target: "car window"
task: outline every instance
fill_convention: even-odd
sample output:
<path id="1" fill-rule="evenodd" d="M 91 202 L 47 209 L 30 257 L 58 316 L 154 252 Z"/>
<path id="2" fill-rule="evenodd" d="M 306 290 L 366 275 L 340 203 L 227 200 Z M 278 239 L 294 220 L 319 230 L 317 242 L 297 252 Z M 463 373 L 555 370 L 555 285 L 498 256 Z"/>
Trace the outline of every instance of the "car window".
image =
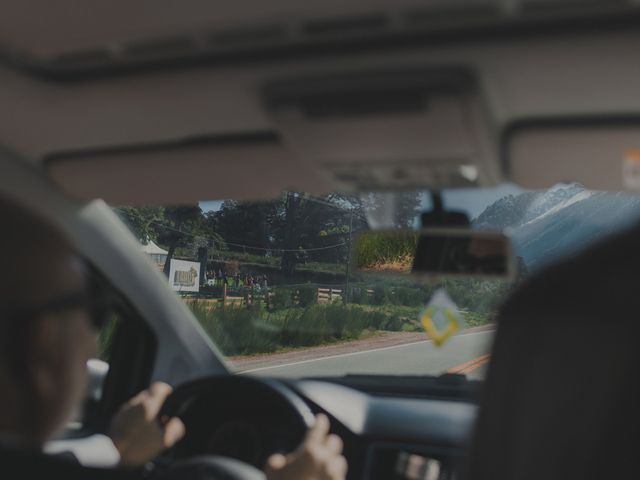
<path id="1" fill-rule="evenodd" d="M 232 200 L 215 200 L 187 206 L 113 207 L 138 238 L 150 260 L 167 275 L 167 281 L 191 309 L 202 326 L 226 356 L 230 367 L 239 372 L 261 375 L 299 376 L 361 374 L 409 375 L 459 373 L 476 379 L 484 376 L 498 308 L 512 289 L 534 272 L 565 258 L 640 218 L 640 197 L 617 193 L 592 192 L 577 184 L 562 184 L 546 190 L 526 191 L 508 184 L 492 188 L 443 191 L 444 207 L 467 212 L 473 228 L 506 231 L 512 240 L 518 268 L 517 278 L 512 281 L 469 278 L 446 279 L 434 284 L 417 283 L 408 278 L 354 271 L 349 260 L 355 235 L 370 228 L 419 228 L 419 213 L 430 208 L 429 192 L 345 194 L 333 193 L 319 197 L 289 191 L 270 202 L 240 202 Z M 426 307 L 444 294 L 457 309 L 460 317 L 459 330 L 442 342 L 425 326 Z"/>
<path id="2" fill-rule="evenodd" d="M 115 333 L 118 324 L 121 320 L 120 316 L 116 311 L 110 312 L 110 314 L 108 319 L 99 331 L 98 340 L 98 352 L 97 359 L 103 362 L 108 363 L 111 357 Z"/>

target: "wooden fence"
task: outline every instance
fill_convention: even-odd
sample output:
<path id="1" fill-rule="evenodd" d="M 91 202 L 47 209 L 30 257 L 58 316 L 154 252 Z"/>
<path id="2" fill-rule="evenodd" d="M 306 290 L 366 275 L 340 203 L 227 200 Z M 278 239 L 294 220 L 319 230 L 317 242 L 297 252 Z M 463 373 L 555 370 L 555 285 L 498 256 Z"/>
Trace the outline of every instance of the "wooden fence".
<path id="1" fill-rule="evenodd" d="M 200 295 L 188 295 L 188 298 L 198 299 L 198 301 L 202 301 L 213 304 L 234 305 L 250 305 L 256 302 L 263 302 L 269 307 L 275 295 L 275 290 L 280 289 L 286 289 L 291 291 L 291 298 L 293 306 L 300 304 L 300 289 L 292 286 L 277 287 L 272 287 L 267 291 L 253 291 L 249 289 L 228 289 L 225 284 L 220 292 L 211 296 L 204 297 Z M 315 303 L 324 304 L 342 300 L 343 288 L 327 287 L 316 287 L 315 298 Z M 306 285 L 301 287 L 309 288 Z"/>
<path id="2" fill-rule="evenodd" d="M 331 287 L 327 288 L 317 288 L 317 294 L 316 296 L 318 304 L 322 304 L 331 303 L 337 300 L 342 300 L 342 295 L 343 289 L 339 289 Z"/>
<path id="3" fill-rule="evenodd" d="M 222 289 L 221 296 L 207 297 L 195 297 L 200 301 L 204 301 L 213 304 L 233 305 L 238 306 L 251 305 L 257 302 L 264 302 L 267 307 L 271 306 L 275 294 L 273 289 L 284 288 L 292 290 L 292 301 L 293 305 L 298 305 L 300 301 L 300 290 L 293 287 L 273 287 L 266 292 L 254 292 L 248 289 L 244 290 L 232 289 L 229 292 L 226 285 Z M 328 286 L 326 287 L 320 286 L 316 288 L 315 303 L 320 304 L 327 304 L 343 301 L 344 288 L 341 286 Z M 367 296 L 371 297 L 374 293 L 373 289 L 366 289 L 365 292 Z"/>

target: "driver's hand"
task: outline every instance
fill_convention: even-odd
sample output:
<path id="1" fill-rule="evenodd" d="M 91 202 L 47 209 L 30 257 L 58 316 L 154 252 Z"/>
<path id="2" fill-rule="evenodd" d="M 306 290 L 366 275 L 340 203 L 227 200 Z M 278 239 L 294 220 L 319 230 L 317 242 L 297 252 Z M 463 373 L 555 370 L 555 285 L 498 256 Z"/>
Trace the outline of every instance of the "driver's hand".
<path id="1" fill-rule="evenodd" d="M 276 454 L 269 457 L 265 470 L 268 480 L 344 480 L 348 468 L 346 460 L 341 454 L 343 446 L 343 442 L 337 435 L 329 434 L 330 423 L 327 417 L 320 413 L 316 418 L 316 423 L 308 432 L 302 445 L 295 451 L 287 455 Z"/>
<path id="2" fill-rule="evenodd" d="M 121 457 L 121 466 L 140 466 L 151 460 L 181 439 L 185 433 L 185 426 L 179 418 L 165 419 L 162 423 L 158 421 L 157 416 L 165 400 L 172 391 L 170 386 L 161 382 L 155 382 L 151 386 L 134 397 L 122 406 L 113 418 L 107 435 L 111 438 Z"/>

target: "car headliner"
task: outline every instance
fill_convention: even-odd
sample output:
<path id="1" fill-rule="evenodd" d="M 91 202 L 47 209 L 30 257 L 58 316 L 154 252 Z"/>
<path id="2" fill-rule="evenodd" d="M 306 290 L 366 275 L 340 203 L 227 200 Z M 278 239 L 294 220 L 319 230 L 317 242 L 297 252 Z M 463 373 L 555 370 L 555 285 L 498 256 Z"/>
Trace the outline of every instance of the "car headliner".
<path id="1" fill-rule="evenodd" d="M 629 25 L 600 26 L 592 17 L 578 31 L 560 24 L 548 29 L 547 20 L 535 29 L 502 29 L 503 36 L 488 35 L 496 20 L 475 36 L 463 28 L 470 18 L 482 21 L 487 12 L 476 9 L 483 5 L 495 8 L 502 23 L 517 19 L 532 17 L 527 9 L 538 2 L 457 2 L 457 9 L 435 27 L 457 33 L 446 41 L 393 44 L 381 39 L 376 48 L 349 50 L 356 38 L 343 31 L 332 40 L 345 49 L 318 54 L 314 49 L 299 48 L 294 55 L 274 59 L 256 56 L 241 62 L 204 62 L 181 66 L 164 60 L 162 42 L 186 35 L 201 40 L 214 32 L 242 31 L 254 25 L 278 25 L 294 30 L 324 19 L 342 19 L 344 26 L 359 15 L 386 15 L 401 34 L 406 28 L 397 20 L 417 7 L 433 9 L 434 16 L 452 3 L 380 0 L 296 2 L 292 0 L 223 2 L 196 0 L 181 3 L 140 1 L 4 1 L 0 27 L 5 62 L 0 65 L 0 101 L 4 107 L 0 124 L 0 145 L 37 165 L 47 164 L 49 174 L 64 191 L 81 198 L 100 196 L 117 203 L 185 202 L 205 198 L 267 198 L 288 187 L 316 193 L 340 187 L 312 161 L 301 160 L 272 116 L 265 109 L 260 87 L 270 80 L 320 74 L 400 68 L 409 65 L 458 65 L 470 68 L 478 78 L 490 128 L 496 139 L 490 161 L 481 165 L 481 184 L 491 185 L 508 179 L 522 184 L 527 172 L 514 179 L 500 151 L 502 138 L 510 126 L 523 119 L 571 116 L 594 117 L 640 113 L 640 97 L 636 93 L 640 72 L 636 59 L 640 33 Z M 81 74 L 83 54 L 107 52 L 115 56 L 107 62 L 123 63 L 121 52 L 155 42 L 159 68 L 138 70 L 134 68 L 116 74 L 56 76 L 56 64 Z M 196 153 L 164 155 L 163 146 L 195 138 L 247 137 L 272 134 L 276 140 L 268 145 L 215 148 Z M 139 183 L 152 172 L 155 182 L 146 184 L 144 195 Z M 593 2 L 605 9 L 625 2 Z M 94 153 L 117 150 L 117 158 Z M 571 10 L 564 20 L 583 15 Z M 545 183 L 569 179 L 550 176 Z M 454 146 L 461 140 L 452 135 L 448 142 Z M 630 14 L 638 14 L 638 8 L 628 5 Z M 146 155 L 128 154 L 129 147 Z M 387 38 L 375 32 L 369 38 Z M 619 21 L 621 10 L 611 14 Z M 200 159 L 189 163 L 191 154 Z M 572 2 L 555 2 L 561 7 Z"/>

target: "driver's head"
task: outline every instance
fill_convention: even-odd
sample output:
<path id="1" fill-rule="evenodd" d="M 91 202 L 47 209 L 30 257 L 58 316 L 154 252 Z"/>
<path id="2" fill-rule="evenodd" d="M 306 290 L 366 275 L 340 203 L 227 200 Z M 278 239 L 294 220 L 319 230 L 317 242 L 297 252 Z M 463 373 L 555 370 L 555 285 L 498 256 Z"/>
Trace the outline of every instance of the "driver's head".
<path id="1" fill-rule="evenodd" d="M 55 227 L 30 211 L 0 197 L 0 217 L 3 227 L 0 237 L 0 254 L 2 259 L 0 273 L 0 393 L 0 436 L 33 446 L 39 446 L 53 433 L 62 426 L 82 400 L 86 382 L 86 362 L 96 352 L 96 334 L 89 321 L 87 281 L 85 267 L 69 240 Z"/>

